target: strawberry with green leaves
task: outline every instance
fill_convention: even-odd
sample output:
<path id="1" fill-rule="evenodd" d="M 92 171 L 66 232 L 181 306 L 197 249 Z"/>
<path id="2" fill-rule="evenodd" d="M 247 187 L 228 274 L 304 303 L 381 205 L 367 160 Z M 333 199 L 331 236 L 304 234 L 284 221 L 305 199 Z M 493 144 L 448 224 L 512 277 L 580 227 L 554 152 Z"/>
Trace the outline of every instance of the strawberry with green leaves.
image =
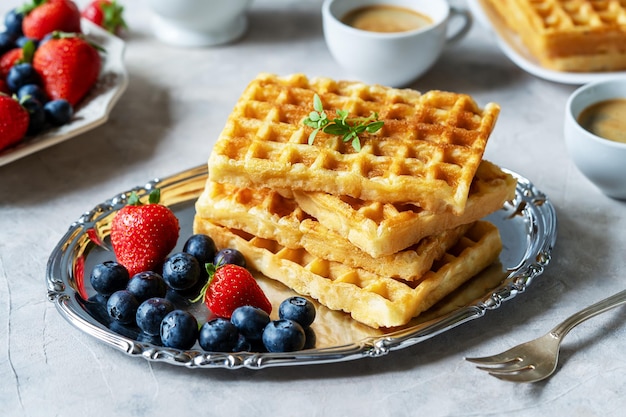
<path id="1" fill-rule="evenodd" d="M 81 33 L 81 14 L 77 4 L 70 0 L 33 0 L 18 9 L 25 14 L 22 23 L 23 34 L 27 37 L 40 40 L 48 34 L 54 31 L 72 32 Z"/>
<path id="2" fill-rule="evenodd" d="M 44 89 L 51 99 L 65 99 L 73 106 L 80 102 L 97 81 L 101 69 L 102 61 L 98 49 L 86 40 L 82 35 L 74 33 L 54 32 L 53 37 L 41 45 L 35 52 L 32 65 L 41 77 Z"/>
<path id="3" fill-rule="evenodd" d="M 15 98 L 5 94 L 0 94 L 0 150 L 8 147 L 20 141 L 25 135 L 29 125 L 29 114 L 26 110 Z"/>
<path id="4" fill-rule="evenodd" d="M 0 56 L 0 79 L 6 79 L 11 68 L 18 63 L 32 63 L 33 58 L 36 47 L 33 41 L 29 39 L 22 48 L 17 47 L 9 50 Z"/>
<path id="5" fill-rule="evenodd" d="M 216 265 L 208 264 L 206 266 L 209 278 L 207 283 L 201 292 L 199 297 L 193 301 L 198 301 L 203 298 L 206 305 L 214 315 L 225 318 L 230 318 L 234 310 L 239 307 L 248 305 L 259 308 L 270 314 L 272 310 L 272 306 L 264 292 L 250 272 L 245 268 L 241 266 L 233 264 Z"/>
<path id="6" fill-rule="evenodd" d="M 175 246 L 179 236 L 180 229 L 178 219 L 170 209 L 159 203 L 160 197 L 160 191 L 156 189 L 150 193 L 148 204 L 142 204 L 137 194 L 133 192 L 128 200 L 128 204 L 118 211 L 112 221 L 110 236 L 114 252 L 119 263 L 126 267 L 130 276 L 143 271 L 154 271 L 161 267 L 166 257 Z"/>
<path id="7" fill-rule="evenodd" d="M 82 17 L 92 22 L 113 34 L 118 34 L 127 27 L 126 23 L 123 17 L 123 12 L 124 8 L 114 0 L 93 0 L 82 11 Z"/>
<path id="8" fill-rule="evenodd" d="M 6 79 L 7 76 L 10 70 L 14 65 L 22 60 L 23 56 L 23 52 L 22 48 L 12 48 L 0 56 L 0 79 Z"/>

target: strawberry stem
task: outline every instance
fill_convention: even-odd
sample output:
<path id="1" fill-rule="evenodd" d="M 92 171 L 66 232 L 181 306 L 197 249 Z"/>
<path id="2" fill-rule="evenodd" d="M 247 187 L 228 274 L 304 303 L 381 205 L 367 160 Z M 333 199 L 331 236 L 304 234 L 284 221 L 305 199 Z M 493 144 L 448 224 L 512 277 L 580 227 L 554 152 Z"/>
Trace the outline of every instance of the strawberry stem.
<path id="1" fill-rule="evenodd" d="M 215 275 L 215 271 L 219 268 L 211 263 L 206 263 L 205 267 L 208 274 L 208 278 L 207 283 L 203 286 L 198 295 L 198 296 L 193 299 L 189 300 L 192 304 L 204 299 L 205 296 Z"/>
<path id="2" fill-rule="evenodd" d="M 18 11 L 25 14 L 25 15 L 29 13 L 34 9 L 38 7 L 44 3 L 48 1 L 46 0 L 33 0 L 29 3 L 26 3 L 16 9 Z"/>
<path id="3" fill-rule="evenodd" d="M 160 201 L 160 195 L 161 197 L 160 189 L 157 188 L 152 190 L 149 195 L 149 199 L 148 204 L 158 204 Z M 127 205 L 140 206 L 142 205 L 139 195 L 134 191 L 132 191 L 128 199 Z"/>
<path id="4" fill-rule="evenodd" d="M 157 204 L 160 202 L 160 198 L 161 194 L 160 189 L 156 188 L 157 189 L 152 190 L 149 195 L 149 203 L 152 204 Z"/>
<path id="5" fill-rule="evenodd" d="M 83 40 L 93 47 L 95 49 L 100 52 L 104 53 L 108 52 L 103 47 L 87 39 L 84 34 L 80 33 L 73 32 L 53 31 L 52 34 L 52 39 L 63 39 L 78 38 Z"/>
<path id="6" fill-rule="evenodd" d="M 118 28 L 126 29 L 127 25 L 123 17 L 124 7 L 118 4 L 115 0 L 113 0 L 109 3 L 102 3 L 100 7 L 104 16 L 104 19 L 102 23 L 104 28 L 111 33 L 115 33 Z"/>
<path id="7" fill-rule="evenodd" d="M 37 48 L 35 44 L 32 40 L 29 39 L 24 45 L 22 49 L 22 58 L 18 61 L 21 63 L 32 63 L 35 51 Z"/>
<path id="8" fill-rule="evenodd" d="M 131 205 L 136 206 L 141 205 L 141 203 L 140 199 L 138 195 L 135 191 L 132 191 L 131 194 L 128 199 L 127 205 Z"/>

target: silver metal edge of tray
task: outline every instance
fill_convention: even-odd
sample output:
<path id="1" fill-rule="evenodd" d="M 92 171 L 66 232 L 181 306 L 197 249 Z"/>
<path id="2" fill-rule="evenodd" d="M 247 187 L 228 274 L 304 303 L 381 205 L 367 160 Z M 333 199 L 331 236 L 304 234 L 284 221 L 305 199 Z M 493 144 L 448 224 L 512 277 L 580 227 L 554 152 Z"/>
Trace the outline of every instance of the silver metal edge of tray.
<path id="1" fill-rule="evenodd" d="M 416 344 L 469 321 L 484 316 L 487 311 L 496 309 L 504 302 L 523 292 L 532 281 L 542 273 L 550 261 L 557 234 L 557 221 L 555 208 L 544 194 L 527 179 L 512 171 L 504 170 L 517 178 L 516 196 L 514 201 L 505 204 L 506 212 L 523 216 L 527 223 L 528 234 L 525 254 L 518 266 L 506 270 L 508 274 L 499 286 L 471 304 L 430 321 L 383 335 L 364 339 L 346 345 L 288 353 L 211 353 L 198 350 L 183 350 L 167 348 L 134 340 L 114 332 L 93 318 L 81 305 L 80 296 L 70 282 L 73 276 L 73 257 L 78 238 L 84 233 L 94 232 L 97 222 L 123 206 L 132 191 L 144 196 L 155 188 L 168 189 L 203 180 L 207 175 L 206 165 L 202 165 L 162 179 L 158 178 L 115 196 L 85 213 L 73 223 L 54 249 L 49 258 L 46 271 L 48 298 L 67 321 L 78 329 L 115 348 L 133 356 L 139 356 L 151 361 L 160 361 L 190 368 L 243 368 L 258 369 L 269 367 L 328 363 L 383 356 L 390 352 Z"/>

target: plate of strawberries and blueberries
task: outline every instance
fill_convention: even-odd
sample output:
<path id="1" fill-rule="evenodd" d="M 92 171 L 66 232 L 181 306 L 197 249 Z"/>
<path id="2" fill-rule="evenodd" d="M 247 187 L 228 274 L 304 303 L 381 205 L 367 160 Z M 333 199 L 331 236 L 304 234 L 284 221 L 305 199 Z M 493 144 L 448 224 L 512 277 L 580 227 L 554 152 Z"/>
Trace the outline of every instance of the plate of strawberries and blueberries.
<path id="1" fill-rule="evenodd" d="M 121 16 L 121 8 L 112 0 L 96 0 L 82 12 L 72 0 L 29 0 L 30 2 L 7 12 L 4 17 L 4 29 L 0 34 L 0 165 L 13 160 L 9 154 L 19 149 L 25 155 L 46 146 L 42 143 L 30 150 L 24 149 L 38 137 L 45 136 L 51 144 L 56 143 L 54 135 L 69 138 L 84 131 L 84 121 L 76 124 L 76 130 L 71 125 L 79 118 L 74 114 L 90 104 L 85 102 L 89 93 L 93 91 L 106 65 L 106 50 L 92 40 L 90 34 L 95 30 L 114 38 L 114 35 L 104 29 L 106 20 L 102 20 L 92 11 L 99 5 L 109 4 L 118 12 L 114 14 L 117 27 L 111 30 L 116 33 L 125 25 Z M 125 80 L 119 83 L 120 90 L 125 89 Z M 119 94 L 111 95 L 111 100 L 116 100 Z"/>
<path id="2" fill-rule="evenodd" d="M 110 238 L 115 258 L 96 263 L 85 275 L 96 294 L 88 298 L 85 306 L 93 316 L 117 333 L 130 338 L 168 348 L 188 350 L 197 345 L 205 352 L 292 352 L 314 347 L 316 338 L 311 326 L 316 316 L 316 309 L 312 302 L 302 296 L 291 296 L 283 300 L 278 307 L 278 318 L 271 319 L 272 304 L 247 267 L 246 260 L 242 253 L 232 248 L 217 249 L 211 237 L 201 234 L 193 234 L 186 239 L 180 251 L 172 252 L 178 241 L 180 227 L 176 215 L 166 206 L 159 204 L 159 189 L 151 191 L 148 203 L 142 203 L 136 194 L 131 195 L 126 205 L 115 214 L 111 224 Z M 208 317 L 200 323 L 197 316 L 205 317 L 208 309 Z M 202 309 L 202 314 L 194 314 L 194 309 Z"/>

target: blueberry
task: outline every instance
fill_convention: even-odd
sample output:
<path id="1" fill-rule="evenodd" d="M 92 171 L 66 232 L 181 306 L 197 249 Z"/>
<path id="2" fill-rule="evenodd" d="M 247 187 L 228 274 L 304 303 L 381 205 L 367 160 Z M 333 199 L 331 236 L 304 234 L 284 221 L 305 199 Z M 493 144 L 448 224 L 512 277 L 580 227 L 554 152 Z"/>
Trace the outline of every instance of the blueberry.
<path id="1" fill-rule="evenodd" d="M 162 276 L 155 272 L 151 271 L 146 271 L 135 274 L 128 282 L 126 289 L 135 296 L 140 303 L 150 298 L 156 297 L 163 298 L 165 297 L 167 290 L 166 284 Z"/>
<path id="2" fill-rule="evenodd" d="M 49 100 L 47 95 L 43 89 L 39 85 L 35 84 L 27 84 L 20 87 L 17 91 L 17 95 L 18 99 L 26 99 L 27 97 L 31 97 L 37 100 L 43 104 L 47 103 Z"/>
<path id="3" fill-rule="evenodd" d="M 119 290 L 125 289 L 129 280 L 129 274 L 126 268 L 117 262 L 111 261 L 107 261 L 100 264 L 95 265 L 90 274 L 90 282 L 95 291 L 103 295 L 109 295 Z"/>
<path id="4" fill-rule="evenodd" d="M 39 40 L 38 46 L 40 47 L 45 43 L 50 40 L 54 38 L 55 35 L 54 32 L 49 32 L 51 33 L 46 34 L 43 38 Z"/>
<path id="5" fill-rule="evenodd" d="M 136 317 L 136 313 L 139 306 L 139 303 L 135 296 L 128 291 L 124 290 L 120 290 L 113 293 L 109 298 L 107 302 L 107 312 L 110 317 L 116 321 L 123 324 L 129 324 L 134 322 Z"/>
<path id="6" fill-rule="evenodd" d="M 1 55 L 10 50 L 16 47 L 15 42 L 15 37 L 11 34 L 7 32 L 0 32 L 0 55 Z"/>
<path id="7" fill-rule="evenodd" d="M 167 314 L 175 310 L 174 304 L 165 298 L 154 297 L 146 300 L 139 305 L 136 314 L 136 324 L 144 333 L 151 335 L 159 335 L 161 322 Z"/>
<path id="8" fill-rule="evenodd" d="M 196 318 L 190 313 L 184 310 L 177 309 L 167 314 L 163 319 L 160 326 L 160 334 L 161 340 L 164 346 L 180 349 L 190 349 L 195 343 L 198 337 L 198 324 Z"/>
<path id="9" fill-rule="evenodd" d="M 298 322 L 303 328 L 310 326 L 314 321 L 316 314 L 315 308 L 312 302 L 305 298 L 300 296 L 295 296 L 287 299 L 282 302 L 279 307 L 279 318 L 284 319 L 288 319 Z"/>
<path id="10" fill-rule="evenodd" d="M 286 319 L 273 320 L 265 327 L 262 338 L 263 343 L 266 349 L 270 352 L 291 352 L 300 350 L 304 348 L 306 338 L 304 330 L 297 322 Z"/>
<path id="11" fill-rule="evenodd" d="M 19 89 L 21 87 L 28 84 L 39 84 L 40 80 L 39 74 L 38 74 L 30 63 L 18 63 L 11 67 L 7 75 L 6 80 L 7 85 L 12 92 L 17 92 Z"/>
<path id="12" fill-rule="evenodd" d="M 204 267 L 206 263 L 213 263 L 217 250 L 216 246 L 212 238 L 203 234 L 194 234 L 186 241 L 183 247 L 183 251 L 190 254 L 195 257 L 200 265 L 202 271 L 206 271 Z"/>
<path id="13" fill-rule="evenodd" d="M 179 297 L 185 298 L 187 306 L 188 305 L 192 304 L 188 301 L 196 299 L 205 288 L 204 287 L 208 280 L 208 274 L 200 274 L 200 277 L 195 285 L 190 288 L 182 290 L 175 290 L 170 288 L 171 292 L 175 293 Z"/>
<path id="14" fill-rule="evenodd" d="M 259 308 L 247 305 L 248 306 L 241 306 L 234 310 L 230 319 L 233 324 L 244 337 L 250 341 L 262 340 L 263 331 L 266 326 L 270 322 L 270 318 L 267 312 Z"/>
<path id="15" fill-rule="evenodd" d="M 191 290 L 179 291 L 174 290 L 168 286 L 167 294 L 165 298 L 173 303 L 179 308 L 187 308 L 194 304 L 192 301 L 199 295 L 199 292 L 195 294 L 195 296 L 191 293 L 186 293 Z"/>
<path id="16" fill-rule="evenodd" d="M 213 262 L 216 266 L 220 266 L 224 264 L 233 264 L 241 266 L 246 268 L 246 261 L 244 256 L 241 252 L 236 249 L 227 248 L 219 251 L 216 255 Z"/>
<path id="17" fill-rule="evenodd" d="M 305 329 L 304 327 L 305 335 L 305 344 L 303 348 L 304 349 L 311 349 L 315 347 L 316 343 L 316 334 L 313 328 L 311 327 L 306 327 Z"/>
<path id="18" fill-rule="evenodd" d="M 253 348 L 250 342 L 243 335 L 239 334 L 237 343 L 235 345 L 232 350 L 232 352 L 252 352 Z"/>
<path id="19" fill-rule="evenodd" d="M 191 288 L 198 282 L 200 275 L 200 267 L 198 262 L 194 256 L 184 252 L 179 252 L 170 256 L 163 264 L 163 277 L 166 283 L 172 288 L 176 290 L 183 290 Z"/>
<path id="20" fill-rule="evenodd" d="M 24 13 L 19 11 L 16 9 L 11 9 L 5 16 L 4 25 L 5 23 L 6 32 L 16 37 L 23 35 L 22 28 L 22 24 L 24 17 Z"/>
<path id="21" fill-rule="evenodd" d="M 199 332 L 198 340 L 200 345 L 204 350 L 212 352 L 232 352 L 237 345 L 239 340 L 239 334 L 237 328 L 228 319 L 222 318 L 215 318 L 203 324 Z"/>
<path id="22" fill-rule="evenodd" d="M 34 135 L 38 133 L 44 129 L 46 120 L 44 110 L 42 104 L 35 98 L 30 97 L 26 99 L 21 101 L 22 106 L 28 111 L 29 115 L 29 123 L 28 127 L 27 134 Z"/>
<path id="23" fill-rule="evenodd" d="M 15 41 L 15 45 L 20 48 L 24 48 L 29 41 L 32 42 L 33 46 L 32 47 L 33 49 L 37 49 L 39 42 L 37 39 L 31 38 L 24 36 L 19 36 Z"/>
<path id="24" fill-rule="evenodd" d="M 58 99 L 49 101 L 44 104 L 44 111 L 46 116 L 46 120 L 53 126 L 60 126 L 66 124 L 70 122 L 73 116 L 74 111 L 72 106 L 67 100 L 63 99 Z"/>

